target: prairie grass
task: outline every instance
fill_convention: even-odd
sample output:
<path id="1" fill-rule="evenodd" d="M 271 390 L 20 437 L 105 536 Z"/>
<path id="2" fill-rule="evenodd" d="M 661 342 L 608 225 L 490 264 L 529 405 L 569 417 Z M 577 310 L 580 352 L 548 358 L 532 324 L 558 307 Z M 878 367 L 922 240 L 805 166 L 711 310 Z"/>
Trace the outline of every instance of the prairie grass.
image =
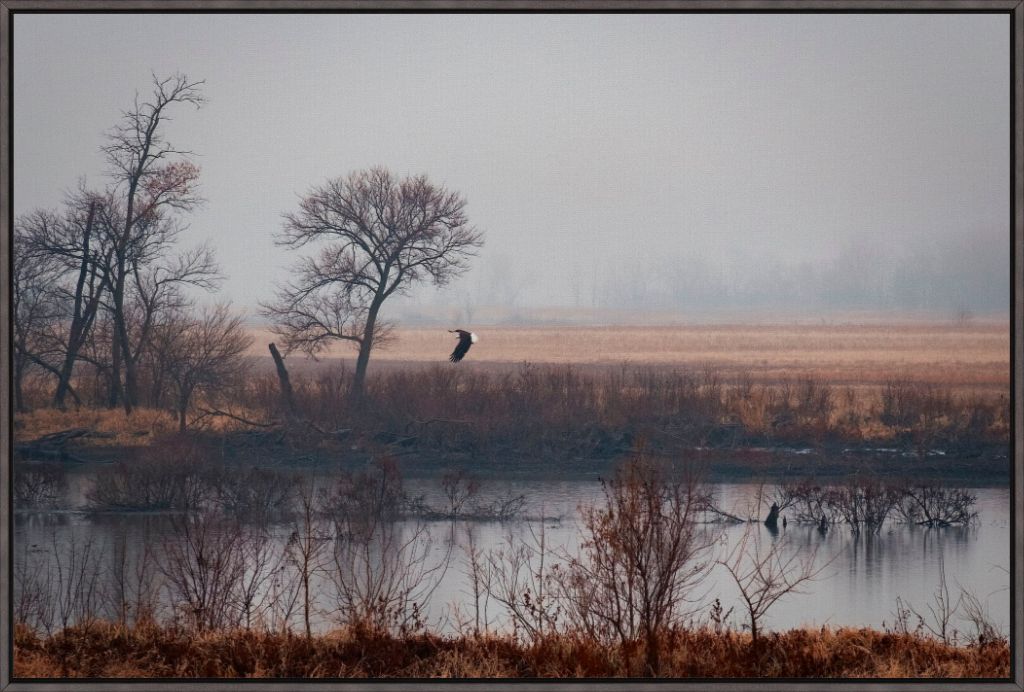
<path id="1" fill-rule="evenodd" d="M 498 326 L 473 328 L 481 338 L 462 365 L 482 369 L 502 369 L 525 362 L 537 364 L 573 364 L 579 366 L 648 366 L 695 369 L 713 368 L 727 378 L 746 373 L 762 384 L 803 375 L 833 384 L 882 386 L 889 379 L 907 378 L 922 383 L 956 387 L 1006 386 L 1009 380 L 1009 322 L 986 322 L 970 325 L 916 323 L 815 325 L 623 326 L 593 327 L 514 327 Z M 441 328 L 403 328 L 394 330 L 388 343 L 375 351 L 371 365 L 387 368 L 444 361 L 454 345 L 452 335 Z M 355 351 L 341 343 L 322 355 L 326 362 L 354 363 Z M 267 359 L 267 344 L 275 339 L 271 333 L 256 330 L 251 355 Z"/>
<path id="2" fill-rule="evenodd" d="M 54 408 L 40 407 L 27 412 L 15 414 L 15 437 L 17 442 L 25 442 L 52 433 L 75 428 L 86 428 L 98 434 L 81 439 L 80 444 L 100 447 L 149 446 L 154 440 L 159 441 L 178 433 L 178 422 L 173 411 L 165 409 L 138 407 L 129 417 L 121 408 L 84 407 L 62 411 Z M 230 430 L 239 427 L 237 422 L 227 418 L 210 417 L 193 428 L 205 430 Z M 237 412 L 244 416 L 253 412 Z"/>
<path id="3" fill-rule="evenodd" d="M 831 442 L 893 441 L 924 453 L 932 446 L 952 447 L 1008 441 L 1009 399 L 1005 392 L 960 392 L 951 388 L 904 379 L 887 381 L 880 389 L 854 391 L 808 375 L 767 385 L 744 376 L 729 380 L 716 370 L 667 370 L 645 366 L 590 370 L 568 365 L 524 365 L 503 371 L 432 366 L 427 368 L 382 370 L 368 377 L 364 399 L 356 406 L 347 395 L 351 371 L 327 368 L 292 378 L 295 399 L 302 415 L 327 427 L 351 428 L 383 437 L 384 442 L 402 440 L 422 451 L 481 454 L 506 450 L 537 453 L 549 450 L 581 457 L 630 447 L 637 436 L 659 437 L 693 447 L 771 443 L 816 445 Z M 273 416 L 278 406 L 277 384 L 272 374 L 253 377 L 243 407 Z"/>
<path id="4" fill-rule="evenodd" d="M 932 448 L 1008 442 L 1009 436 L 1009 334 L 1006 324 L 988 322 L 965 326 L 914 323 L 891 325 L 790 326 L 486 328 L 467 360 L 455 365 L 444 362 L 453 342 L 443 329 L 397 329 L 392 341 L 373 355 L 364 398 L 357 407 L 349 398 L 352 353 L 339 346 L 316 362 L 294 353 L 287 360 L 301 416 L 319 425 L 390 443 L 400 439 L 425 454 L 550 453 L 575 457 L 604 456 L 629 448 L 636 435 L 658 435 L 694 446 L 892 442 L 925 454 Z M 42 408 L 15 417 L 18 441 L 73 427 L 88 427 L 114 436 L 84 439 L 75 444 L 140 446 L 175 427 L 172 413 L 141 408 L 128 418 L 119 410 L 85 408 L 66 412 Z M 268 424 L 282 421 L 278 383 L 265 348 L 270 335 L 263 334 L 250 355 L 259 362 L 244 386 L 223 405 L 233 416 L 194 414 L 189 428 L 211 431 L 243 429 L 245 420 Z"/>
<path id="5" fill-rule="evenodd" d="M 53 432 L 75 428 L 86 428 L 97 432 L 111 434 L 89 438 L 89 445 L 118 446 L 129 444 L 142 444 L 146 439 L 176 431 L 176 422 L 172 413 L 164 410 L 140 408 L 135 410 L 130 417 L 125 415 L 123 409 L 91 408 L 70 409 L 63 411 L 53 408 L 38 408 L 29 412 L 15 415 L 15 426 L 16 438 L 20 441 L 30 440 Z"/>
<path id="6" fill-rule="evenodd" d="M 644 674 L 642 644 L 600 646 L 580 633 L 551 634 L 527 643 L 508 635 L 445 637 L 424 633 L 400 637 L 359 629 L 346 629 L 308 638 L 288 632 L 233 630 L 197 632 L 145 623 L 131 628 L 98 621 L 44 637 L 19 624 L 14 637 L 14 678 L 88 677 L 93 678 L 157 677 L 190 678 L 368 678 L 372 677 L 489 678 L 543 678 L 638 677 Z M 958 647 L 916 634 L 899 634 L 864 628 L 798 629 L 765 635 L 756 655 L 748 633 L 699 628 L 670 630 L 661 638 L 661 677 L 708 678 L 782 677 L 789 678 L 1007 678 L 1010 673 L 1010 651 L 1006 639 Z"/>

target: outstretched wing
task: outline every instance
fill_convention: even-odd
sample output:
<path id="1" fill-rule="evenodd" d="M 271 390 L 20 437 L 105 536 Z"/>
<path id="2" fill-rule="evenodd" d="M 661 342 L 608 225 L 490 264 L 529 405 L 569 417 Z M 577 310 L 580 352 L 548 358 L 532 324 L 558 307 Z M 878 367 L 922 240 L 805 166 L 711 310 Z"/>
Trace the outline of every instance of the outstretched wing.
<path id="1" fill-rule="evenodd" d="M 450 356 L 450 361 L 454 363 L 461 361 L 468 351 L 472 343 L 470 333 L 459 331 L 459 341 L 457 345 Z"/>

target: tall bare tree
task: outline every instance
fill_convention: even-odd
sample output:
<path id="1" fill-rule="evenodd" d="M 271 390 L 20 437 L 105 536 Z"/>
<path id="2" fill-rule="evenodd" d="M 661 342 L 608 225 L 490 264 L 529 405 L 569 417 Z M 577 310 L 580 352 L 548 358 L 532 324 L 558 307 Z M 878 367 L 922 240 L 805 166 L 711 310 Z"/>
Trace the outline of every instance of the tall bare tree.
<path id="1" fill-rule="evenodd" d="M 59 305 L 52 287 L 60 274 L 60 269 L 52 256 L 38 251 L 33 242 L 30 223 L 20 218 L 13 228 L 12 304 L 13 380 L 15 409 L 24 412 L 27 406 L 23 389 L 25 377 L 32 368 L 41 368 L 53 374 L 57 374 L 51 336 L 54 327 L 59 321 Z M 43 218 L 47 218 L 46 214 L 40 213 Z"/>
<path id="2" fill-rule="evenodd" d="M 149 100 L 142 103 L 137 95 L 132 106 L 108 135 L 108 144 L 103 147 L 113 181 L 113 192 L 117 197 L 116 213 L 111 218 L 113 256 L 105 278 L 111 297 L 110 303 L 114 329 L 112 353 L 112 371 L 111 404 L 115 406 L 121 395 L 126 412 L 130 413 L 138 400 L 137 360 L 140 349 L 133 348 L 128 312 L 132 283 L 137 289 L 142 283 L 141 270 L 166 247 L 180 228 L 173 219 L 173 212 L 189 212 L 202 201 L 196 192 L 199 170 L 191 160 L 191 152 L 177 148 L 164 138 L 163 129 L 175 104 L 189 104 L 198 108 L 205 101 L 200 92 L 201 81 L 190 81 L 186 75 L 177 74 L 163 79 L 153 77 L 153 91 Z M 124 372 L 123 394 L 120 390 L 122 364 Z"/>
<path id="3" fill-rule="evenodd" d="M 318 251 L 299 260 L 292 282 L 280 286 L 275 300 L 264 306 L 264 312 L 274 323 L 273 330 L 282 337 L 287 351 L 300 350 L 314 356 L 336 340 L 347 341 L 359 348 L 352 392 L 355 397 L 361 395 L 372 347 L 387 332 L 378 315 L 387 298 L 425 280 L 439 286 L 464 272 L 474 251 L 482 245 L 482 234 L 469 224 L 462 195 L 430 182 L 424 175 L 400 179 L 380 166 L 315 186 L 301 202 L 299 212 L 285 214 L 286 224 L 276 243 L 294 249 L 309 247 Z"/>
<path id="4" fill-rule="evenodd" d="M 98 230 L 100 219 L 105 218 L 104 208 L 110 203 L 109 198 L 86 188 L 83 181 L 76 192 L 67 195 L 62 213 L 39 211 L 18 218 L 27 242 L 20 252 L 46 257 L 57 272 L 50 289 L 54 298 L 60 305 L 60 328 L 53 331 L 53 338 L 59 342 L 60 357 L 56 367 L 57 385 L 54 396 L 54 405 L 62 409 L 71 387 L 73 371 L 82 350 L 89 338 L 101 306 L 104 289 L 102 272 L 111 260 L 109 236 Z"/>

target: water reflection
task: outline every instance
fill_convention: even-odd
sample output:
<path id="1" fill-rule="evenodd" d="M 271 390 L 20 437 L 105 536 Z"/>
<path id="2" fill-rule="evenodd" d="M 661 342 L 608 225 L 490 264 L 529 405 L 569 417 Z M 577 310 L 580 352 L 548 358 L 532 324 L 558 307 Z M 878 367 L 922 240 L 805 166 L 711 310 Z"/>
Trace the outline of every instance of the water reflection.
<path id="1" fill-rule="evenodd" d="M 941 566 L 952 588 L 966 587 L 984 601 L 996 624 L 1005 632 L 1009 622 L 1009 492 L 1005 489 L 977 489 L 979 521 L 968 527 L 929 528 L 891 523 L 876 534 L 834 525 L 823 535 L 816 526 L 788 521 L 772 530 L 759 522 L 749 527 L 759 532 L 766 546 L 780 542 L 827 565 L 819 579 L 806 587 L 807 594 L 784 597 L 768 615 L 767 626 L 776 629 L 820 624 L 881 626 L 892 622 L 897 596 L 923 610 L 938 585 Z M 415 592 L 423 617 L 428 626 L 451 631 L 459 620 L 501 626 L 505 622 L 500 605 L 482 591 L 472 563 L 516 543 L 536 541 L 539 531 L 551 553 L 566 556 L 578 552 L 580 541 L 577 507 L 600 499 L 600 485 L 591 481 L 525 482 L 504 483 L 482 491 L 498 498 L 522 493 L 529 499 L 523 513 L 533 520 L 399 522 L 388 536 L 390 548 L 369 542 L 360 553 L 333 554 L 346 568 L 367 574 L 402 547 L 420 561 Z M 61 611 L 56 582 L 45 574 L 59 563 L 65 570 L 70 559 L 81 561 L 86 546 L 95 565 L 97 591 L 122 593 L 120 610 L 107 604 L 98 610 L 106 617 L 130 619 L 151 601 L 153 612 L 167 616 L 178 604 L 160 566 L 166 561 L 169 542 L 178 540 L 173 513 L 89 513 L 70 511 L 17 512 L 14 523 L 15 581 L 50 590 L 55 623 L 75 615 Z M 267 610 L 265 624 L 277 627 L 286 621 L 299 630 L 304 619 L 301 594 L 287 584 L 297 568 L 287 549 L 295 528 L 290 522 L 270 521 L 260 528 L 275 562 L 260 589 L 263 600 L 287 606 L 285 615 Z M 309 613 L 311 630 L 324 631 L 341 621 L 346 600 L 327 569 L 310 573 L 310 592 L 315 594 Z M 717 596 L 727 609 L 740 603 L 737 589 L 719 565 L 711 572 L 706 590 L 708 603 Z M 738 512 L 751 506 L 758 487 L 723 483 L 713 488 L 723 505 Z M 722 533 L 721 549 L 723 558 L 748 529 L 747 525 L 711 524 L 707 530 Z M 431 501 L 440 495 L 435 481 L 406 481 L 409 492 Z M 80 493 L 87 480 L 71 483 L 72 492 Z M 732 625 L 740 625 L 735 612 Z"/>

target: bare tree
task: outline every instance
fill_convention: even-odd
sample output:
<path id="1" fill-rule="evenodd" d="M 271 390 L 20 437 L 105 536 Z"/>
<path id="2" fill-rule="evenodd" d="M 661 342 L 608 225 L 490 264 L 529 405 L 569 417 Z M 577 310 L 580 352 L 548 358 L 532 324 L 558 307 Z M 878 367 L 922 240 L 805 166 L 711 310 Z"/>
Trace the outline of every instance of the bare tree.
<path id="1" fill-rule="evenodd" d="M 773 541 L 766 547 L 762 542 L 760 526 L 750 524 L 740 540 L 727 557 L 720 561 L 732 577 L 740 592 L 749 620 L 753 647 L 757 649 L 759 642 L 760 626 L 769 609 L 785 595 L 801 593 L 800 586 L 818 577 L 831 561 L 816 566 L 817 548 L 803 554 L 796 550 L 788 550 L 788 542 L 784 539 Z"/>
<path id="2" fill-rule="evenodd" d="M 244 329 L 241 315 L 232 315 L 229 305 L 223 304 L 205 310 L 198 317 L 186 316 L 180 312 L 157 329 L 161 334 L 158 340 L 160 373 L 169 380 L 174 391 L 174 401 L 181 431 L 187 427 L 187 414 L 196 394 L 202 394 L 209 398 L 216 397 L 221 390 L 238 383 L 245 372 L 247 364 L 243 356 L 253 341 Z"/>
<path id="3" fill-rule="evenodd" d="M 468 259 L 482 243 L 482 234 L 469 224 L 462 196 L 430 182 L 424 175 L 399 179 L 380 166 L 315 186 L 301 202 L 299 212 L 285 214 L 286 224 L 277 244 L 294 249 L 314 247 L 319 251 L 301 259 L 294 271 L 295 279 L 279 288 L 275 301 L 264 306 L 264 313 L 272 320 L 288 351 L 299 350 L 315 355 L 335 340 L 347 341 L 359 348 L 352 388 L 353 397 L 361 395 L 372 348 L 387 332 L 378 314 L 387 298 L 425 280 L 441 287 L 466 270 Z"/>
<path id="4" fill-rule="evenodd" d="M 566 604 L 568 617 L 577 625 L 600 640 L 616 639 L 624 646 L 639 640 L 645 644 L 647 674 L 656 675 L 659 669 L 659 643 L 666 630 L 679 625 L 695 610 L 696 591 L 715 563 L 709 554 L 718 537 L 699 522 L 711 498 L 692 467 L 652 460 L 640 452 L 620 468 L 612 480 L 603 482 L 605 501 L 603 506 L 581 508 L 584 531 L 582 554 L 570 562 L 562 584 L 562 599 Z"/>
<path id="5" fill-rule="evenodd" d="M 179 74 L 162 79 L 154 77 L 151 99 L 142 103 L 137 95 L 133 105 L 108 135 L 109 142 L 103 148 L 113 180 L 112 194 L 118 197 L 107 220 L 113 254 L 103 278 L 110 295 L 110 308 L 114 325 L 111 401 L 115 406 L 120 395 L 122 363 L 124 371 L 123 405 L 129 414 L 138 401 L 137 360 L 141 349 L 132 343 L 129 318 L 130 294 L 137 289 L 142 306 L 150 306 L 163 287 L 187 281 L 202 283 L 209 275 L 206 259 L 200 256 L 184 257 L 180 263 L 168 265 L 165 276 L 156 270 L 147 276 L 143 269 L 162 256 L 180 228 L 172 217 L 173 213 L 190 211 L 202 201 L 195 191 L 200 170 L 191 161 L 191 152 L 176 148 L 163 137 L 163 128 L 175 104 L 189 104 L 198 108 L 205 101 L 199 90 L 203 81 L 193 81 Z M 141 342 L 147 334 L 143 327 Z"/>
<path id="6" fill-rule="evenodd" d="M 52 332 L 53 340 L 60 353 L 54 365 L 58 380 L 53 402 L 59 409 L 64 407 L 66 398 L 71 389 L 71 377 L 80 352 L 87 341 L 99 311 L 104 287 L 100 271 L 110 260 L 109 243 L 105 243 L 107 236 L 96 229 L 104 215 L 101 210 L 110 200 L 98 193 L 88 190 L 83 181 L 76 192 L 67 195 L 62 213 L 39 211 L 18 218 L 18 232 L 25 240 L 17 250 L 23 254 L 15 262 L 22 262 L 31 257 L 44 258 L 54 270 L 49 289 L 59 308 L 60 319 Z"/>
<path id="7" fill-rule="evenodd" d="M 60 320 L 60 306 L 53 288 L 60 274 L 59 267 L 52 256 L 39 251 L 33 242 L 33 221 L 40 219 L 45 223 L 53 218 L 39 211 L 33 218 L 19 218 L 15 224 L 13 236 L 12 307 L 13 378 L 14 402 L 16 410 L 24 412 L 27 408 L 24 391 L 24 380 L 31 369 L 40 368 L 56 376 L 59 371 L 55 363 L 59 357 L 59 350 L 55 349 L 52 334 Z"/>
<path id="8" fill-rule="evenodd" d="M 306 638 L 311 637 L 311 614 L 316 595 L 311 590 L 313 577 L 324 568 L 324 553 L 330 539 L 329 535 L 321 529 L 317 520 L 317 507 L 312 481 L 306 481 L 300 484 L 298 491 L 299 511 L 285 549 L 287 558 L 297 570 L 301 587 L 303 616 Z"/>

